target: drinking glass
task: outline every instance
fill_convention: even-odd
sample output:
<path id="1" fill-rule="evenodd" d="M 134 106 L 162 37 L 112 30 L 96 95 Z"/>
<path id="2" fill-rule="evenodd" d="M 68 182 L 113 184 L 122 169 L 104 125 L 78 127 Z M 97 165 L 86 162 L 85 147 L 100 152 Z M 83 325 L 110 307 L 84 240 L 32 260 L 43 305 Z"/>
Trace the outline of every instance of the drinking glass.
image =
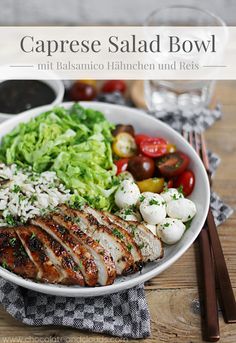
<path id="1" fill-rule="evenodd" d="M 146 104 L 149 110 L 157 112 L 157 116 L 162 116 L 169 112 L 180 110 L 191 115 L 196 109 L 200 109 L 209 105 L 214 88 L 215 82 L 210 80 L 148 80 L 144 82 L 144 88 Z M 224 21 L 212 13 L 196 7 L 179 6 L 173 5 L 174 6 L 165 7 L 158 9 L 151 13 L 144 23 L 145 26 L 197 26 L 217 26 L 226 27 Z"/>

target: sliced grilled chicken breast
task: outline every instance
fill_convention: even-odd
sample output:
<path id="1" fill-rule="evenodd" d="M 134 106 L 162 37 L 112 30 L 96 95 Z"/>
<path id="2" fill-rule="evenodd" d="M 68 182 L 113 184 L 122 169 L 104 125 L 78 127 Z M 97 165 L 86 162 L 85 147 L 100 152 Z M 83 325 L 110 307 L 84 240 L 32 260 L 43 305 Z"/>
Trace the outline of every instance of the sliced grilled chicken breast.
<path id="1" fill-rule="evenodd" d="M 142 224 L 137 222 L 126 221 L 117 216 L 110 213 L 106 212 L 106 214 L 112 222 L 127 230 L 130 233 L 141 250 L 144 262 L 153 261 L 159 258 L 163 257 L 163 250 L 162 243 L 158 237 L 156 236 Z"/>
<path id="2" fill-rule="evenodd" d="M 54 221 L 61 225 L 69 230 L 71 234 L 75 235 L 86 247 L 93 257 L 96 263 L 98 270 L 98 283 L 101 285 L 109 285 L 113 283 L 116 276 L 116 271 L 114 262 L 110 253 L 106 250 L 97 242 L 93 238 L 89 236 L 79 228 L 78 224 L 76 224 L 70 220 L 66 217 L 59 214 L 53 214 L 52 217 Z"/>
<path id="3" fill-rule="evenodd" d="M 44 250 L 48 257 L 56 268 L 57 268 L 62 275 L 62 279 L 60 283 L 63 284 L 71 284 L 84 286 L 84 279 L 82 274 L 79 268 L 78 264 L 76 264 L 72 257 L 59 242 L 40 228 L 35 226 L 31 226 L 31 231 L 34 236 L 43 244 Z"/>
<path id="4" fill-rule="evenodd" d="M 37 218 L 30 221 L 33 222 L 31 223 L 40 227 L 60 243 L 68 252 L 73 258 L 76 263 L 79 267 L 84 277 L 85 283 L 89 286 L 96 286 L 98 279 L 98 270 L 95 262 L 93 257 L 86 248 L 76 237 L 72 236 L 66 228 L 56 223 L 50 218 Z"/>
<path id="5" fill-rule="evenodd" d="M 63 204 L 60 209 L 64 214 L 70 217 L 75 218 L 76 222 L 79 223 L 81 229 L 90 236 L 94 238 L 103 248 L 109 251 L 115 263 L 116 271 L 118 275 L 130 273 L 134 268 L 134 261 L 132 256 L 125 244 L 121 241 L 119 237 L 115 234 L 107 227 L 99 224 L 95 217 L 82 211 L 69 208 Z"/>
<path id="6" fill-rule="evenodd" d="M 13 228 L 5 228 L 0 230 L 0 263 L 2 267 L 19 275 L 25 278 L 36 279 L 39 271 L 35 264 L 31 261 L 15 231 Z"/>
<path id="7" fill-rule="evenodd" d="M 63 276 L 57 268 L 53 264 L 47 255 L 44 248 L 42 243 L 38 237 L 34 233 L 31 229 L 31 226 L 25 227 L 20 227 L 15 230 L 22 243 L 27 253 L 31 260 L 35 265 L 38 270 L 37 279 L 45 282 L 52 283 L 59 283 L 63 280 Z"/>
<path id="8" fill-rule="evenodd" d="M 86 205 L 83 209 L 86 213 L 90 214 L 95 217 L 99 224 L 107 226 L 113 233 L 116 232 L 119 236 L 119 237 L 126 246 L 131 253 L 135 262 L 139 264 L 142 260 L 142 253 L 131 234 L 126 230 L 122 227 L 111 221 L 109 217 L 103 212 L 92 208 Z"/>

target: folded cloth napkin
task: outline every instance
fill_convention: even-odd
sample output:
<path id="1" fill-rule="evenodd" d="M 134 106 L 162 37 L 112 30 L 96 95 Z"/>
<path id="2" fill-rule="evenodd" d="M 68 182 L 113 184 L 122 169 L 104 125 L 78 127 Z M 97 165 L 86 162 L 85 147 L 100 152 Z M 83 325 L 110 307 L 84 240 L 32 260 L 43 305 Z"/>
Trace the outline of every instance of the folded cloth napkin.
<path id="1" fill-rule="evenodd" d="M 183 129 L 187 131 L 195 130 L 199 132 L 204 131 L 215 123 L 215 121 L 219 120 L 222 116 L 221 106 L 217 105 L 215 109 L 201 108 L 197 109 L 194 111 L 192 110 L 188 111 L 188 110 L 172 112 L 162 111 L 154 112 L 150 112 L 150 116 L 151 115 L 163 121 L 179 132 L 181 132 Z"/>
<path id="2" fill-rule="evenodd" d="M 121 292 L 105 296 L 86 298 L 72 298 L 57 296 L 52 296 L 25 289 L 0 278 L 0 302 L 8 313 L 25 324 L 34 326 L 51 325 L 61 325 L 95 332 L 108 334 L 119 337 L 136 339 L 150 336 L 150 318 L 145 296 L 143 285 Z"/>
<path id="3" fill-rule="evenodd" d="M 0 301 L 7 312 L 17 319 L 28 325 L 38 326 L 45 325 L 61 325 L 100 333 L 104 333 L 119 337 L 136 339 L 150 336 L 150 317 L 145 297 L 144 286 L 140 285 L 131 289 L 114 294 L 104 296 L 87 298 L 75 298 L 59 297 L 47 295 L 28 290 L 4 280 L 0 277 Z M 221 112 L 219 108 L 212 114 L 211 112 L 207 113 L 207 118 L 206 122 L 201 114 L 199 121 L 190 118 L 180 121 L 180 116 L 172 114 L 165 117 L 165 121 L 176 129 L 180 130 L 185 124 L 195 128 L 204 129 L 211 125 L 215 120 L 221 116 Z M 211 193 L 211 205 L 217 225 L 221 224 L 224 221 L 231 215 L 232 209 L 221 200 L 217 194 Z M 220 161 L 218 156 L 209 152 L 210 167 L 213 174 L 214 173 Z"/>

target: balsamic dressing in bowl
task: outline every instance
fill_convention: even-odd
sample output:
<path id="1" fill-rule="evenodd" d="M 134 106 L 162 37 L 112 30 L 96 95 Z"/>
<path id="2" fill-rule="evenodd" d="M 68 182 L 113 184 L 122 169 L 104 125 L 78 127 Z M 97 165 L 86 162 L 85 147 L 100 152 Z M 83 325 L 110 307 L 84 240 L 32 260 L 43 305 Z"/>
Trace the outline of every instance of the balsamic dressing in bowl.
<path id="1" fill-rule="evenodd" d="M 52 103 L 55 99 L 56 95 L 54 91 L 50 86 L 43 82 L 36 80 L 9 80 L 0 82 L 0 113 L 13 114 L 17 114 L 24 111 L 40 106 Z"/>

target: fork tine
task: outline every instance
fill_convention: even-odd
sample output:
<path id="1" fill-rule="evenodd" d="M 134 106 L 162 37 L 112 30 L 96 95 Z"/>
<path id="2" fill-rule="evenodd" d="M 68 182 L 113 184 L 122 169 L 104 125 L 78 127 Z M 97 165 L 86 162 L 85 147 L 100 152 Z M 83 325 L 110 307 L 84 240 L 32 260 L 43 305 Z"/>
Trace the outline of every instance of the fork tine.
<path id="1" fill-rule="evenodd" d="M 188 134 L 189 132 L 184 129 L 182 129 L 182 135 L 185 140 L 188 141 Z"/>
<path id="2" fill-rule="evenodd" d="M 201 154 L 200 142 L 199 133 L 195 131 L 194 132 L 195 148 L 196 151 L 200 158 L 202 157 Z"/>
<path id="3" fill-rule="evenodd" d="M 209 171 L 209 161 L 207 151 L 206 141 L 205 140 L 204 135 L 205 134 L 201 133 L 200 138 L 201 144 L 202 158 L 205 168 L 207 171 L 208 173 Z"/>
<path id="4" fill-rule="evenodd" d="M 190 145 L 194 148 L 194 142 L 193 133 L 191 130 L 189 133 L 189 141 Z"/>

